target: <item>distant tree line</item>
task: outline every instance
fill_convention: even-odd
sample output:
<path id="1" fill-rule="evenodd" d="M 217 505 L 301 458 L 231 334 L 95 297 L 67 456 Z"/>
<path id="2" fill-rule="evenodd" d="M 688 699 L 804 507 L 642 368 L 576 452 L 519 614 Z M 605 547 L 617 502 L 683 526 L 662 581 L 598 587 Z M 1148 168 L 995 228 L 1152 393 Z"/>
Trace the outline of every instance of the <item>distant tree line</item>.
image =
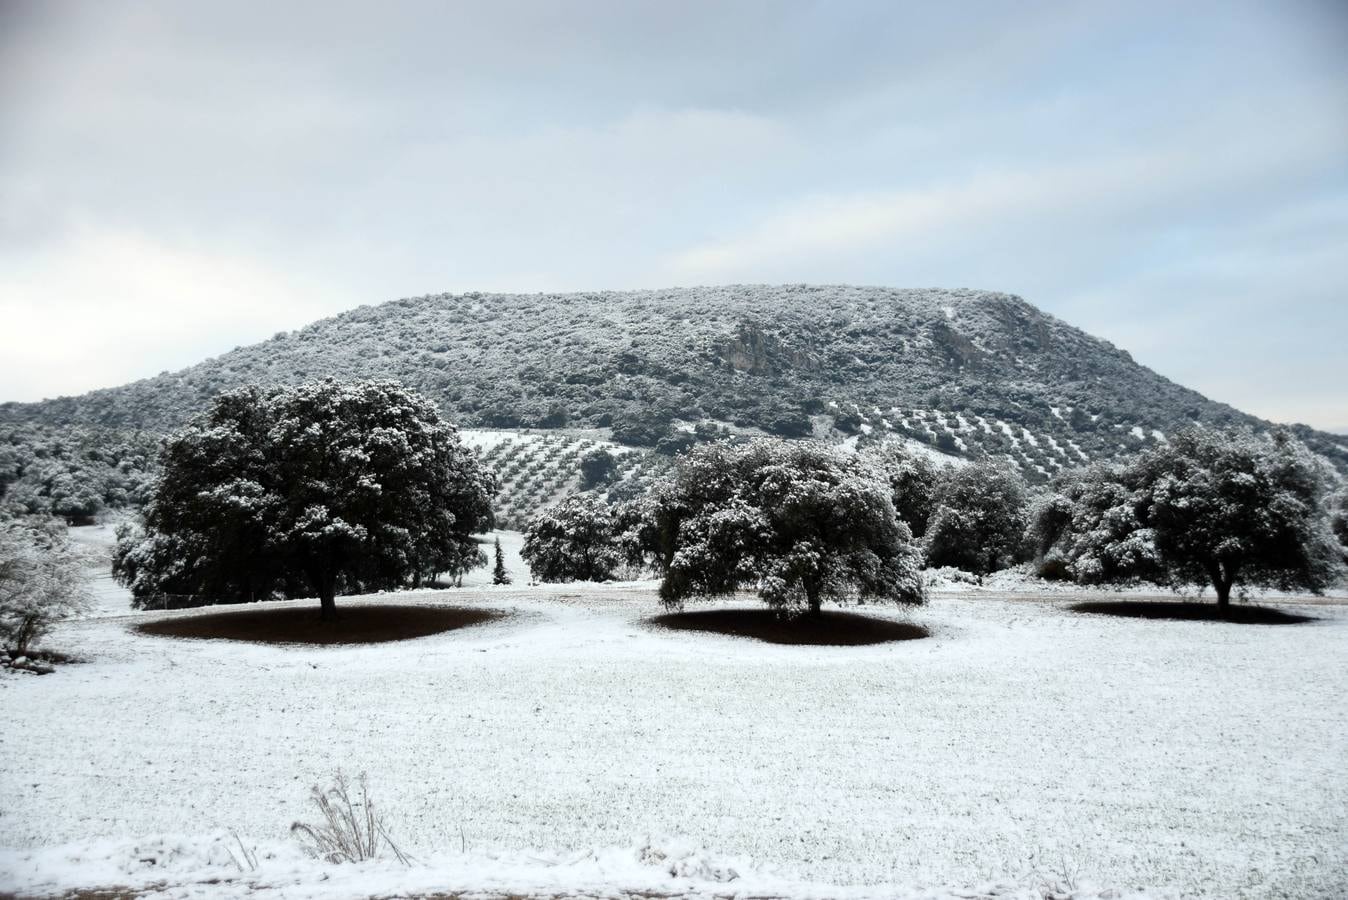
<path id="1" fill-rule="evenodd" d="M 645 566 L 662 577 L 661 596 L 667 604 L 754 588 L 772 606 L 786 612 L 818 612 L 822 602 L 876 599 L 921 602 L 920 567 L 952 566 L 980 576 L 1025 561 L 1041 576 L 1116 586 L 1147 582 L 1177 588 L 1209 584 L 1223 607 L 1234 593 L 1256 587 L 1321 592 L 1341 577 L 1348 554 L 1348 498 L 1331 495 L 1335 475 L 1292 437 L 1195 429 L 1121 464 L 1072 470 L 1035 496 L 1014 470 L 990 462 L 942 467 L 894 442 L 859 455 L 809 442 L 756 441 L 698 446 L 646 495 L 613 505 L 583 494 L 539 515 L 526 530 L 524 557 L 538 581 L 608 580 L 625 566 Z"/>
<path id="2" fill-rule="evenodd" d="M 924 600 L 923 567 L 951 566 L 982 576 L 1015 563 L 1029 563 L 1040 575 L 1091 584 L 1211 584 L 1221 605 L 1250 587 L 1321 591 L 1341 575 L 1348 550 L 1348 496 L 1334 491 L 1335 474 L 1291 435 L 1195 429 L 1117 464 L 1093 466 L 1063 474 L 1047 490 L 1033 491 L 1015 470 L 989 462 L 942 464 L 897 442 L 876 443 L 857 451 L 809 440 L 723 438 L 696 443 L 642 492 L 616 490 L 613 454 L 596 449 L 581 460 L 582 483 L 590 488 L 537 515 L 527 527 L 522 554 L 536 581 L 599 581 L 648 570 L 661 580 L 660 597 L 668 605 L 751 590 L 784 615 L 818 615 L 826 603 L 920 603 Z M 317 596 L 325 617 L 335 615 L 335 596 L 418 585 L 488 563 L 475 537 L 491 528 L 497 481 L 429 400 L 392 382 L 321 380 L 292 387 L 248 387 L 220 395 L 206 413 L 162 443 L 156 479 L 141 486 L 146 498 L 141 525 L 120 529 L 113 571 L 141 607 Z M 15 525 L 7 540 L 13 572 L 38 572 L 31 560 L 65 551 L 56 530 L 39 525 Z M 20 478 L 53 461 L 118 461 L 130 473 L 144 459 L 118 444 L 95 455 L 47 446 L 25 463 Z M 510 583 L 498 543 L 493 581 Z M 61 585 L 59 572 L 43 583 Z"/>
<path id="3" fill-rule="evenodd" d="M 73 524 L 86 523 L 105 510 L 141 505 L 145 499 L 154 476 L 160 436 L 145 432 L 93 427 L 62 427 L 31 424 L 0 426 L 0 516 L 55 515 Z"/>

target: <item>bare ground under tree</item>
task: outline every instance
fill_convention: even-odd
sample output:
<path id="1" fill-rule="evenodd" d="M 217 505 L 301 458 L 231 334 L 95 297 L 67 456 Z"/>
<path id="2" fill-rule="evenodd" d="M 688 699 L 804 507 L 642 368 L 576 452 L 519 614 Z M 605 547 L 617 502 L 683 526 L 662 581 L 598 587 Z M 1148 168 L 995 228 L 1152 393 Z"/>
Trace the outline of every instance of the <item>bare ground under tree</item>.
<path id="1" fill-rule="evenodd" d="M 1168 600 L 1121 600 L 1117 601 L 1091 601 L 1072 604 L 1069 608 L 1075 612 L 1137 618 L 1194 621 L 1216 621 L 1243 624 L 1295 624 L 1316 621 L 1314 617 L 1295 614 L 1264 606 L 1250 605 L 1222 605 L 1209 603 Z"/>
<path id="2" fill-rule="evenodd" d="M 505 618 L 509 613 L 476 608 L 423 605 L 366 604 L 342 606 L 335 620 L 322 620 L 318 608 L 310 607 L 251 605 L 244 609 L 161 619 L 134 626 L 138 633 L 155 636 L 201 639 L 220 639 L 279 644 L 351 645 L 379 643 L 417 638 Z"/>
<path id="3" fill-rule="evenodd" d="M 755 639 L 777 644 L 836 646 L 854 646 L 920 639 L 929 636 L 928 630 L 919 625 L 847 612 L 827 611 L 814 615 L 785 618 L 768 609 L 728 608 L 664 614 L 648 620 L 659 627 L 674 630 L 708 632 Z"/>

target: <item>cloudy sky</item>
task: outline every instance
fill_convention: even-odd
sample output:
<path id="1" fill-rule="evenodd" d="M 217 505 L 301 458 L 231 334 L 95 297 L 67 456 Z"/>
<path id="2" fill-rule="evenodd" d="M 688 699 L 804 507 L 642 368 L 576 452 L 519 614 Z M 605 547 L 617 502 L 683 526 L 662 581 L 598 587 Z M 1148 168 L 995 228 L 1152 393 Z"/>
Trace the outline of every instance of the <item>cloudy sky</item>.
<path id="1" fill-rule="evenodd" d="M 610 2 L 348 3 L 0 2 L 0 399 L 27 400 L 107 386 L 181 366 L 362 303 L 444 291 L 539 291 L 753 282 L 814 282 L 1007 290 L 1132 352 L 1139 361 L 1214 398 L 1276 420 L 1348 429 L 1348 7 L 1341 2 L 1187 3 Z"/>

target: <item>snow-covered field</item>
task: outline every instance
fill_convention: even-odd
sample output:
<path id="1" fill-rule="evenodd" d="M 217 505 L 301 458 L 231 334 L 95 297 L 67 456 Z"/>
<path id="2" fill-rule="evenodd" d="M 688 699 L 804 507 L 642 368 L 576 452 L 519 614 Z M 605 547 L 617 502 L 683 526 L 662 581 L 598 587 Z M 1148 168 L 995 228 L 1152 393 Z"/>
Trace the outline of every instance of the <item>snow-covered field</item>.
<path id="1" fill-rule="evenodd" d="M 596 886 L 788 896 L 917 896 L 904 886 L 983 886 L 999 882 L 1027 891 L 1053 877 L 1113 887 L 1216 897 L 1323 897 L 1348 895 L 1348 607 L 1306 606 L 1319 622 L 1285 627 L 1131 620 L 1072 614 L 1057 600 L 1005 600 L 992 593 L 942 593 L 910 616 L 935 632 L 928 640 L 868 647 L 810 648 L 654 629 L 643 621 L 658 610 L 652 591 L 632 587 L 556 586 L 399 594 L 398 601 L 470 603 L 515 611 L 513 619 L 413 641 L 366 647 L 268 647 L 139 636 L 128 629 L 141 614 L 93 619 L 61 626 L 53 643 L 90 660 L 44 677 L 10 674 L 0 678 L 0 847 L 0 888 L 68 884 L 241 877 L 212 841 L 228 828 L 274 855 L 251 878 L 290 895 L 364 896 L 376 877 L 383 885 L 595 890 Z M 295 859 L 287 826 L 310 815 L 307 789 L 339 769 L 366 772 L 400 843 L 436 868 L 346 870 L 324 883 Z M 641 862 L 644 847 L 651 836 L 678 864 Z M 192 890 L 227 897 L 241 885 L 228 881 Z"/>

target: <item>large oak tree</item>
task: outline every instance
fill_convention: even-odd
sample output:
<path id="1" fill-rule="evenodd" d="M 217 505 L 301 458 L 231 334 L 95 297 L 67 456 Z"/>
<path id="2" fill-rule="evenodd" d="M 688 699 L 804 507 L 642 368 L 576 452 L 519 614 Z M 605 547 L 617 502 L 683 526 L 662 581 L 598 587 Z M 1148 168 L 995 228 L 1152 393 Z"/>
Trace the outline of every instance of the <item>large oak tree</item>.
<path id="1" fill-rule="evenodd" d="M 328 379 L 291 387 L 248 387 L 219 396 L 206 414 L 164 442 L 160 475 L 144 511 L 144 533 L 123 533 L 114 560 L 115 573 L 142 607 L 170 594 L 188 597 L 191 604 L 318 595 L 324 619 L 335 616 L 335 595 L 415 585 L 439 572 L 463 570 L 487 562 L 472 536 L 491 527 L 496 481 L 431 402 L 391 381 L 340 381 Z"/>
<path id="2" fill-rule="evenodd" d="M 1270 436 L 1194 429 L 1124 465 L 1095 467 L 1062 482 L 1055 497 L 1038 505 L 1030 533 L 1042 558 L 1060 561 L 1069 575 L 1084 583 L 1115 584 L 1150 578 L 1176 586 L 1210 583 L 1220 606 L 1227 606 L 1234 587 L 1259 587 L 1320 592 L 1339 576 L 1341 563 L 1324 504 L 1327 481 L 1321 464 L 1300 444 L 1283 433 Z"/>
<path id="3" fill-rule="evenodd" d="M 897 519 L 886 479 L 859 456 L 814 442 L 790 442 L 762 439 L 739 445 L 720 443 L 697 447 L 681 461 L 671 482 L 659 494 L 654 525 L 647 530 L 649 557 L 664 573 L 660 596 L 667 605 L 678 607 L 687 598 L 729 595 L 741 589 L 756 589 L 764 602 L 783 613 L 819 615 L 823 602 L 885 601 L 908 604 L 924 602 L 919 553 L 907 526 Z"/>

